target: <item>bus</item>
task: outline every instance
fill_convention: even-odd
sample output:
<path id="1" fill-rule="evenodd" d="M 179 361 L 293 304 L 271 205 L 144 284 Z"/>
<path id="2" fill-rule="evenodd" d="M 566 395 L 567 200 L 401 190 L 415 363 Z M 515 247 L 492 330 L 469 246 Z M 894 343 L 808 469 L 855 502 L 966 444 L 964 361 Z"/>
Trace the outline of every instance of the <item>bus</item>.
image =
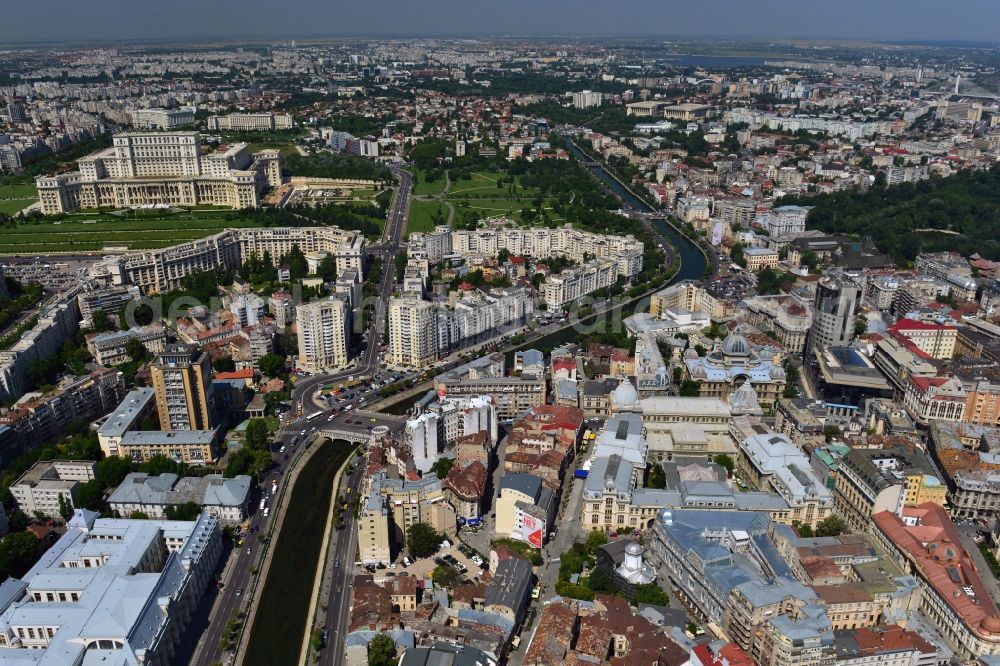
<path id="1" fill-rule="evenodd" d="M 324 412 L 320 411 L 306 417 L 306 420 L 310 422 L 315 420 L 322 416 Z"/>

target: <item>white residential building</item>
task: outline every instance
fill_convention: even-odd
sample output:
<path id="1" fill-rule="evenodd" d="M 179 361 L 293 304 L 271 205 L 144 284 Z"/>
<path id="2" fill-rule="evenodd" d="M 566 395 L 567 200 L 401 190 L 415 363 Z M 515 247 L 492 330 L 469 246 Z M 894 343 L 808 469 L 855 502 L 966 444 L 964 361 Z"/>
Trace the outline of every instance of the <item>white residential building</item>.
<path id="1" fill-rule="evenodd" d="M 312 371 L 346 366 L 349 359 L 349 308 L 341 294 L 335 294 L 327 299 L 317 302 L 296 306 L 296 318 L 298 334 L 298 343 L 299 367 Z"/>
<path id="2" fill-rule="evenodd" d="M 439 348 L 437 319 L 438 309 L 435 304 L 412 296 L 390 299 L 389 310 L 389 362 L 395 366 L 421 367 L 432 364 L 436 361 Z"/>
<path id="3" fill-rule="evenodd" d="M 17 507 L 29 517 L 38 514 L 51 518 L 60 519 L 62 511 L 73 511 L 78 485 L 96 479 L 96 463 L 92 461 L 74 461 L 56 460 L 37 462 L 11 485 L 10 490 Z"/>
<path id="4" fill-rule="evenodd" d="M 574 92 L 572 95 L 573 106 L 578 109 L 585 109 L 602 105 L 602 93 L 588 90 L 578 92 Z"/>

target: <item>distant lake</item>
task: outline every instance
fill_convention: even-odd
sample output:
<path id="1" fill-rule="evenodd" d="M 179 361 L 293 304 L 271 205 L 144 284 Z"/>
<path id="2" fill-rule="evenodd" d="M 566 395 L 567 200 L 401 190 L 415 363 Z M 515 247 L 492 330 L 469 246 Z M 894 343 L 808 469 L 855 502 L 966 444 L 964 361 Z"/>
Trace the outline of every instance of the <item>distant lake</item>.
<path id="1" fill-rule="evenodd" d="M 761 57 L 700 55 L 694 54 L 677 54 L 666 56 L 658 57 L 657 60 L 666 64 L 681 66 L 704 67 L 729 67 L 752 66 L 763 66 L 766 60 L 781 60 L 783 56 Z"/>

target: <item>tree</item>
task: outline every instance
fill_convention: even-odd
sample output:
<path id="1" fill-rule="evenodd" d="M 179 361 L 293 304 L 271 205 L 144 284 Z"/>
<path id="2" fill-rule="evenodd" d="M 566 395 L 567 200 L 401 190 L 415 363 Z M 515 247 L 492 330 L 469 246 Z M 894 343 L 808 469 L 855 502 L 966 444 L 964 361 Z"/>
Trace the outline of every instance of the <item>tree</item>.
<path id="1" fill-rule="evenodd" d="M 587 555 L 593 557 L 599 548 L 608 542 L 607 536 L 604 531 L 594 528 L 596 529 L 591 530 L 584 543 L 584 548 Z"/>
<path id="2" fill-rule="evenodd" d="M 746 269 L 746 262 L 744 252 L 744 247 L 742 243 L 737 243 L 733 245 L 730 254 L 730 258 L 732 262 Z"/>
<path id="3" fill-rule="evenodd" d="M 415 558 L 420 558 L 427 557 L 436 552 L 443 538 L 434 528 L 424 523 L 416 523 L 409 528 L 406 537 L 406 542 L 409 553 Z"/>
<path id="4" fill-rule="evenodd" d="M 396 646 L 393 640 L 386 634 L 381 633 L 373 637 L 369 645 L 368 662 L 368 666 L 395 666 L 396 662 L 395 658 L 396 650 Z"/>
<path id="5" fill-rule="evenodd" d="M 79 485 L 78 487 L 76 505 L 77 507 L 100 512 L 104 507 L 104 488 L 99 480 L 95 479 Z"/>
<path id="6" fill-rule="evenodd" d="M 191 501 L 176 505 L 168 504 L 164 509 L 165 516 L 168 520 L 191 521 L 195 520 L 201 513 L 202 509 L 200 505 Z"/>
<path id="7" fill-rule="evenodd" d="M 323 638 L 321 629 L 317 628 L 311 632 L 309 641 L 310 647 L 314 652 L 318 652 L 323 646 Z"/>
<path id="8" fill-rule="evenodd" d="M 105 488 L 115 488 L 124 480 L 127 474 L 133 471 L 133 464 L 128 460 L 124 458 L 116 456 L 110 456 L 98 462 L 96 474 L 98 479 Z"/>
<path id="9" fill-rule="evenodd" d="M 258 366 L 263 374 L 269 377 L 277 377 L 284 374 L 285 364 L 285 358 L 276 354 L 269 353 L 262 356 L 258 362 Z"/>
<path id="10" fill-rule="evenodd" d="M 679 396 L 690 397 L 698 397 L 700 390 L 699 383 L 690 379 L 685 379 L 681 385 L 679 392 Z"/>
<path id="11" fill-rule="evenodd" d="M 213 369 L 217 372 L 234 372 L 236 369 L 235 360 L 230 356 L 223 356 L 212 361 Z"/>
<path id="12" fill-rule="evenodd" d="M 147 513 L 140 511 L 134 511 L 129 515 L 129 519 L 136 520 L 146 520 L 150 518 Z"/>
<path id="13" fill-rule="evenodd" d="M 683 369 L 679 366 L 675 366 L 672 371 L 673 381 L 674 385 L 680 386 L 682 382 L 683 378 Z"/>
<path id="14" fill-rule="evenodd" d="M 817 536 L 823 537 L 838 536 L 847 531 L 847 525 L 841 517 L 836 515 L 832 515 L 817 524 L 816 532 Z"/>
<path id="15" fill-rule="evenodd" d="M 111 330 L 111 323 L 107 313 L 102 310 L 95 310 L 91 316 L 91 328 L 96 332 L 102 332 Z"/>
<path id="16" fill-rule="evenodd" d="M 281 263 L 288 266 L 291 279 L 294 280 L 300 279 L 308 275 L 308 263 L 303 253 L 297 244 L 294 244 L 287 255 L 283 256 Z"/>
<path id="17" fill-rule="evenodd" d="M 66 500 L 64 494 L 60 493 L 58 499 L 59 512 L 64 521 L 68 521 L 71 517 L 72 513 L 70 505 Z"/>
<path id="18" fill-rule="evenodd" d="M 430 471 L 436 475 L 440 479 L 444 479 L 448 474 L 454 465 L 454 459 L 445 457 L 441 457 L 432 465 Z"/>
<path id="19" fill-rule="evenodd" d="M 5 573 L 12 577 L 20 577 L 31 568 L 45 549 L 44 543 L 38 540 L 32 532 L 22 531 L 7 535 L 0 543 L 0 574 Z"/>
<path id="20" fill-rule="evenodd" d="M 457 570 L 450 566 L 446 565 L 437 565 L 433 571 L 431 577 L 435 584 L 440 587 L 449 588 L 461 583 L 461 576 Z"/>
<path id="21" fill-rule="evenodd" d="M 854 329 L 855 335 L 860 335 L 864 334 L 867 330 L 868 324 L 868 320 L 866 316 L 862 314 L 859 314 L 856 319 Z"/>
<path id="22" fill-rule="evenodd" d="M 669 602 L 669 598 L 666 592 L 655 583 L 641 584 L 636 586 L 633 601 L 636 605 L 643 603 L 661 606 L 666 606 Z"/>
<path id="23" fill-rule="evenodd" d="M 125 352 L 134 362 L 141 362 L 147 359 L 149 355 L 147 350 L 137 337 L 132 337 L 127 342 L 125 346 Z"/>
<path id="24" fill-rule="evenodd" d="M 334 282 L 337 276 L 336 267 L 336 259 L 334 254 L 329 253 L 321 260 L 317 268 L 316 274 L 326 282 Z"/>
<path id="25" fill-rule="evenodd" d="M 611 590 L 611 584 L 605 572 L 599 568 L 595 568 L 589 573 L 587 584 L 590 589 L 596 592 Z"/>
<path id="26" fill-rule="evenodd" d="M 267 449 L 270 443 L 270 436 L 266 421 L 261 418 L 253 418 L 248 422 L 244 437 L 244 443 L 247 448 L 251 450 L 262 450 Z"/>
<path id="27" fill-rule="evenodd" d="M 732 458 L 725 454 L 720 454 L 714 457 L 714 461 L 725 469 L 727 473 L 727 477 L 732 477 L 735 468 L 735 464 Z"/>
<path id="28" fill-rule="evenodd" d="M 178 464 L 164 455 L 153 455 L 141 465 L 141 471 L 153 476 L 159 475 L 165 473 L 176 473 L 178 470 Z"/>
<path id="29" fill-rule="evenodd" d="M 815 272 L 818 266 L 819 260 L 818 256 L 815 252 L 810 250 L 803 254 L 801 260 L 801 264 L 807 267 L 811 272 Z"/>
<path id="30" fill-rule="evenodd" d="M 660 464 L 656 463 L 650 469 L 647 478 L 646 487 L 653 489 L 664 489 L 666 486 L 666 479 L 664 469 Z"/>

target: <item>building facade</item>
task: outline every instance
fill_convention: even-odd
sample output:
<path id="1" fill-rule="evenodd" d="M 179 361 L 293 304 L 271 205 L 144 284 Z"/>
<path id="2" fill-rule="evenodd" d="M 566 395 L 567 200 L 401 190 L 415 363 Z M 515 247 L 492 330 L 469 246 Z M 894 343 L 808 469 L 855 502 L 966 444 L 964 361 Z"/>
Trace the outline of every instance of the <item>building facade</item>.
<path id="1" fill-rule="evenodd" d="M 150 364 L 151 378 L 161 430 L 211 430 L 214 426 L 211 357 L 194 345 L 171 345 Z"/>
<path id="2" fill-rule="evenodd" d="M 65 174 L 37 177 L 36 182 L 43 214 L 49 215 L 68 212 L 82 208 L 154 206 L 192 206 L 208 204 L 242 208 L 259 207 L 261 194 L 267 189 L 279 185 L 281 181 L 280 154 L 273 149 L 250 155 L 247 143 L 234 144 L 224 152 L 202 154 L 200 135 L 196 132 L 171 133 L 131 133 L 115 135 L 112 147 L 99 151 L 79 160 L 79 170 Z"/>
<path id="3" fill-rule="evenodd" d="M 337 294 L 321 301 L 300 305 L 295 308 L 297 329 L 299 367 L 311 371 L 347 366 L 349 358 L 349 325 L 350 312 L 348 304 Z"/>

